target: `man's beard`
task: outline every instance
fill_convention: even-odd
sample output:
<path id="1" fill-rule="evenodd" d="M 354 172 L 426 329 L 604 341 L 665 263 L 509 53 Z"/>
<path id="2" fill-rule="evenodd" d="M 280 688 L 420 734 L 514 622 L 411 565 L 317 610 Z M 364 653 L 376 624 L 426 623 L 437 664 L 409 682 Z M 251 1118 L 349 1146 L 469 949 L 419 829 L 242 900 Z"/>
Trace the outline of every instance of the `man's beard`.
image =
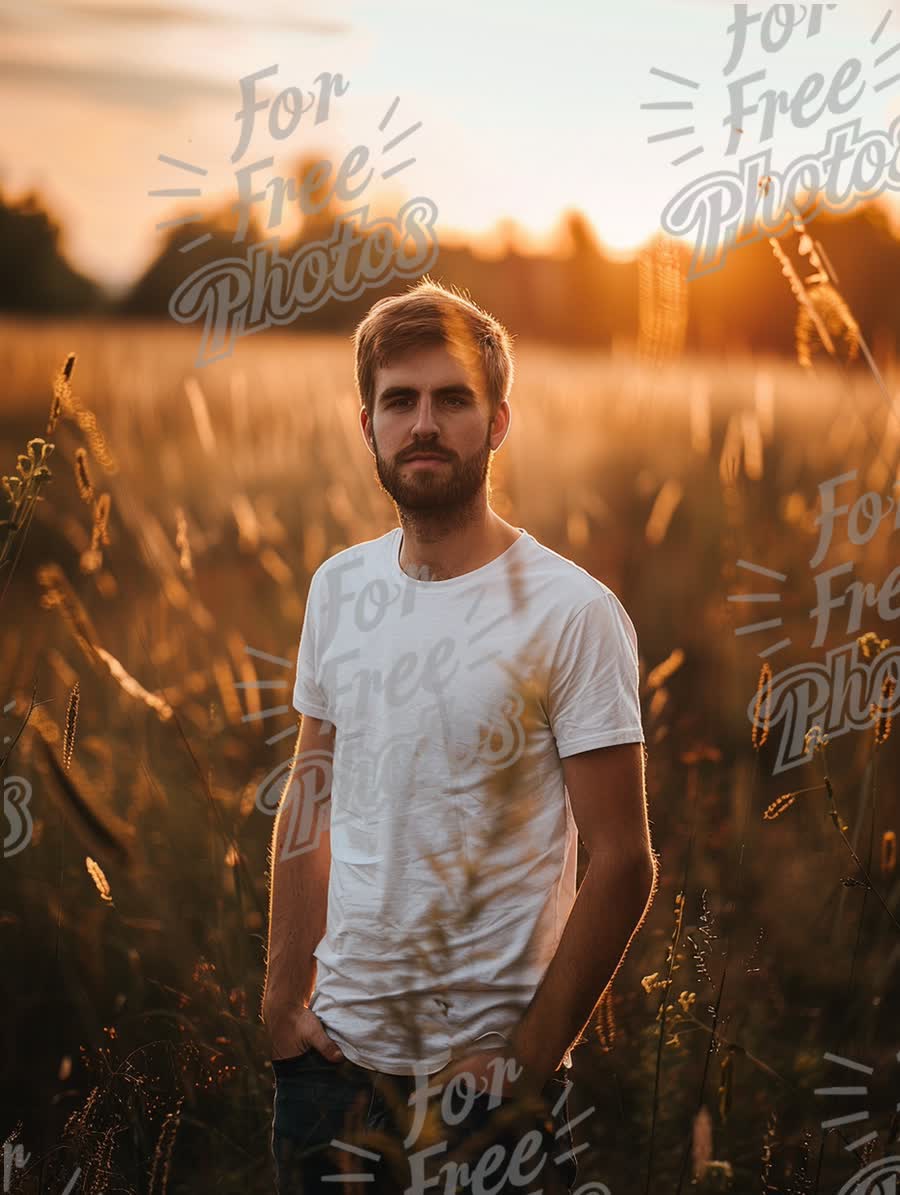
<path id="1" fill-rule="evenodd" d="M 407 470 L 407 462 L 396 464 L 386 461 L 380 455 L 373 431 L 376 472 L 383 488 L 401 512 L 432 514 L 461 512 L 470 507 L 489 477 L 491 458 L 490 438 L 492 427 L 490 422 L 482 449 L 473 457 L 461 463 L 448 455 L 443 448 L 435 449 L 443 458 L 442 463 L 436 463 L 433 470 Z M 422 444 L 414 450 L 426 454 L 429 450 L 428 444 Z M 412 453 L 414 449 L 407 449 L 405 455 Z"/>

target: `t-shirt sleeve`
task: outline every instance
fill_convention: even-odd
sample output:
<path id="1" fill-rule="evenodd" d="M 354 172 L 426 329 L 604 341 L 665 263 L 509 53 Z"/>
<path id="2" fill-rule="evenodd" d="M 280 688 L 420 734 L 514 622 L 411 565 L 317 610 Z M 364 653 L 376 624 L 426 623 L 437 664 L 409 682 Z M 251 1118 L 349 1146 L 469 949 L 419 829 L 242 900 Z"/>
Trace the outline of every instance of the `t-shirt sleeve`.
<path id="1" fill-rule="evenodd" d="M 313 576 L 309 588 L 300 640 L 293 696 L 293 706 L 299 713 L 322 719 L 328 718 L 328 705 L 327 696 L 317 679 L 318 673 L 317 647 L 321 632 L 319 622 L 321 613 L 318 598 L 318 570 Z"/>
<path id="2" fill-rule="evenodd" d="M 548 716 L 560 758 L 598 747 L 644 741 L 640 710 L 638 649 L 636 632 L 626 611 L 614 594 L 608 591 L 591 600 L 568 621 L 555 651 L 549 683 Z"/>

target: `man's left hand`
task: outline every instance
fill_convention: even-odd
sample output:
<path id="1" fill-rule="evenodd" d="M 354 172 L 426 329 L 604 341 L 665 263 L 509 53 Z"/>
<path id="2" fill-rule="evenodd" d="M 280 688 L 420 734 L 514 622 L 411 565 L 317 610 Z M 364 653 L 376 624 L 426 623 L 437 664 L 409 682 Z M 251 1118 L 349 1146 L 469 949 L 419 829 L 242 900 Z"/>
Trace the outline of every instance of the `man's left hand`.
<path id="1" fill-rule="evenodd" d="M 510 1045 L 479 1050 L 452 1061 L 432 1078 L 444 1086 L 455 1076 L 465 1072 L 471 1076 L 470 1084 L 477 1094 L 487 1093 L 497 1100 L 523 1099 L 528 1093 L 538 1093 L 543 1085 L 540 1077 L 521 1059 L 515 1057 Z"/>

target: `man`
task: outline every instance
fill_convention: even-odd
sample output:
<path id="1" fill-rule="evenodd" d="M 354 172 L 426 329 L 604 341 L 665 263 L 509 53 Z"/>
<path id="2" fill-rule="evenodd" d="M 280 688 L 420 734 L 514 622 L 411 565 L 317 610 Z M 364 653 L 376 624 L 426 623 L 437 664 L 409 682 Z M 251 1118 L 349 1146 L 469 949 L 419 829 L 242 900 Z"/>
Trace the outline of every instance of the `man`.
<path id="1" fill-rule="evenodd" d="M 362 1182 L 360 1167 L 386 1191 L 476 1189 L 565 1191 L 575 1177 L 563 1082 L 571 1051 L 654 899 L 657 869 L 648 831 L 635 629 L 614 593 L 586 571 L 499 517 L 489 504 L 489 463 L 509 432 L 513 361 L 506 329 L 472 302 L 429 281 L 376 303 L 355 333 L 361 431 L 401 524 L 385 535 L 337 553 L 318 568 L 311 581 L 298 655 L 293 705 L 302 716 L 295 761 L 274 828 L 267 974 L 263 1005 L 276 1081 L 273 1147 L 281 1192 L 335 1190 L 335 1175 Z M 577 836 L 591 857 L 576 897 Z M 525 1133 L 513 1132 L 510 1107 L 525 1111 Z M 349 1126 L 371 1134 L 363 1153 Z"/>

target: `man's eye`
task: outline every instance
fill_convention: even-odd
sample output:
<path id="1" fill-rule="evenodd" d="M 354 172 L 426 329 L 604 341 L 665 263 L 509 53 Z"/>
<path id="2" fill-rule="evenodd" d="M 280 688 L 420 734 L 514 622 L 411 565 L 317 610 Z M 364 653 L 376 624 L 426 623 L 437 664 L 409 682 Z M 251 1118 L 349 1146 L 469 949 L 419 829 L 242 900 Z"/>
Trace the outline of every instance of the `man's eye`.
<path id="1" fill-rule="evenodd" d="M 465 396 L 461 395 L 446 395 L 442 401 L 460 406 L 466 405 L 467 400 Z M 390 409 L 407 404 L 412 400 L 409 397 L 391 399 L 387 404 Z"/>

